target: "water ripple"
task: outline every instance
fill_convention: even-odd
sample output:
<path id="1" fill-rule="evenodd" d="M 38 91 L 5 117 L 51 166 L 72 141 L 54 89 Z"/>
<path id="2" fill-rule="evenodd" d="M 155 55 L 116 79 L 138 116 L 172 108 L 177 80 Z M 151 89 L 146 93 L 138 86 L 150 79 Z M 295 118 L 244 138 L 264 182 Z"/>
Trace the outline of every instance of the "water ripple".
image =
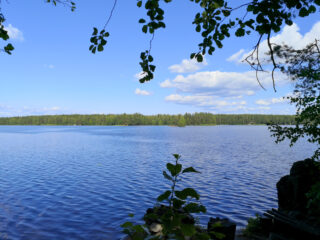
<path id="1" fill-rule="evenodd" d="M 194 187 L 199 191 L 202 203 L 207 206 L 208 212 L 200 216 L 200 222 L 204 225 L 211 216 L 227 217 L 244 227 L 247 218 L 271 208 L 277 206 L 275 185 L 281 176 L 288 173 L 291 163 L 308 157 L 314 148 L 302 141 L 293 148 L 289 148 L 287 143 L 276 145 L 265 126 L 228 126 L 176 128 L 170 127 L 60 127 L 14 126 L 8 127 L 0 126 L 0 238 L 15 240 L 46 239 L 75 240 L 82 239 L 113 240 L 122 236 L 120 225 L 129 219 L 128 214 L 135 213 L 134 219 L 140 222 L 146 208 L 153 206 L 157 196 L 169 186 L 161 175 L 167 161 L 172 160 L 171 153 L 179 153 L 183 155 L 182 162 L 184 166 L 193 166 L 203 173 L 198 175 L 186 175 L 182 183 L 186 187 Z"/>

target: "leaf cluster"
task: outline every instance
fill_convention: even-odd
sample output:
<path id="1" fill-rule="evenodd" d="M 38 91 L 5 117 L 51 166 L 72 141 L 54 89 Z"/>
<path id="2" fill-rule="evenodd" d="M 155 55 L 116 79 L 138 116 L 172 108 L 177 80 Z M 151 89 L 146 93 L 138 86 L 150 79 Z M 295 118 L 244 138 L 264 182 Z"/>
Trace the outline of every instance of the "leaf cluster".
<path id="1" fill-rule="evenodd" d="M 163 173 L 164 178 L 171 182 L 171 188 L 165 191 L 160 195 L 158 196 L 157 200 L 161 205 L 148 210 L 144 218 L 145 224 L 138 227 L 130 222 L 128 222 L 122 225 L 125 233 L 135 240 L 150 239 L 179 239 L 183 240 L 187 237 L 200 240 L 203 239 L 210 239 L 209 235 L 199 227 L 196 224 L 196 222 L 192 214 L 197 213 L 205 213 L 206 209 L 203 205 L 199 203 L 200 195 L 192 188 L 185 188 L 181 190 L 177 190 L 176 187 L 177 183 L 180 182 L 183 175 L 189 173 L 200 173 L 192 167 L 183 168 L 179 161 L 181 157 L 179 154 L 173 154 L 175 161 L 174 163 L 167 163 L 166 168 L 167 168 Z M 161 225 L 162 229 L 161 234 L 153 235 L 148 229 L 146 224 L 157 223 Z"/>
<path id="2" fill-rule="evenodd" d="M 292 25 L 294 17 L 306 17 L 318 10 L 320 5 L 320 0 L 253 0 L 247 3 L 233 7 L 228 0 L 189 0 L 200 6 L 202 10 L 196 14 L 193 23 L 195 26 L 195 31 L 201 33 L 202 42 L 198 43 L 199 51 L 190 54 L 190 59 L 194 58 L 199 62 L 203 62 L 203 55 L 207 54 L 212 55 L 216 48 L 222 48 L 224 40 L 233 34 L 237 37 L 243 37 L 255 31 L 260 36 L 257 44 L 255 48 L 257 54 L 257 58 L 259 58 L 258 50 L 260 42 L 263 36 L 267 36 L 270 44 L 271 32 L 279 32 L 283 24 Z M 144 6 L 147 11 L 148 20 L 141 18 L 138 22 L 143 24 L 142 30 L 145 34 L 148 32 L 152 34 L 159 28 L 165 28 L 164 17 L 164 13 L 159 4 L 160 0 L 138 0 L 137 4 L 138 8 Z M 148 59 L 143 59 L 140 64 L 147 77 L 141 78 L 141 82 L 149 81 L 153 78 L 152 69 L 148 69 Z M 255 67 L 255 62 L 247 62 L 257 71 L 263 70 L 258 60 L 259 67 Z M 243 9 L 243 17 L 235 17 L 234 11 Z M 276 64 L 271 53 L 271 59 L 276 69 Z M 171 2 L 171 0 L 164 0 L 165 4 Z M 271 44 L 268 45 L 271 51 Z"/>
<path id="3" fill-rule="evenodd" d="M 98 29 L 94 27 L 93 34 L 92 32 L 92 37 L 90 38 L 90 42 L 92 43 L 89 48 L 90 51 L 94 54 L 95 54 L 97 50 L 100 52 L 104 50 L 104 46 L 107 44 L 107 40 L 106 40 L 110 35 L 108 31 L 107 33 L 105 29 L 104 29 L 99 32 L 98 33 Z"/>
<path id="4" fill-rule="evenodd" d="M 310 143 L 314 143 L 318 145 L 318 147 L 313 154 L 312 159 L 317 160 L 320 156 L 320 54 L 319 39 L 302 49 L 294 49 L 288 46 L 275 46 L 274 51 L 276 55 L 282 62 L 279 66 L 280 70 L 295 81 L 295 88 L 293 94 L 287 97 L 291 104 L 296 105 L 296 116 L 295 114 L 296 123 L 294 127 L 281 126 L 277 124 L 272 124 L 268 127 L 276 138 L 277 143 L 289 138 L 291 147 L 299 139 L 305 137 Z"/>
<path id="5" fill-rule="evenodd" d="M 68 0 L 46 0 L 47 3 L 52 3 L 55 7 L 58 3 L 70 8 L 72 10 L 70 11 L 75 11 L 76 7 L 76 6 L 75 2 Z"/>
<path id="6" fill-rule="evenodd" d="M 153 57 L 150 55 L 151 47 L 150 49 L 145 51 L 146 52 L 141 52 L 140 57 L 141 61 L 139 63 L 141 67 L 143 74 L 142 73 L 142 78 L 139 79 L 140 83 L 144 83 L 144 82 L 152 80 L 154 78 L 154 74 L 153 74 L 156 68 L 156 66 L 150 63 L 154 62 L 153 61 Z"/>
<path id="7" fill-rule="evenodd" d="M 310 213 L 310 214 L 320 216 L 320 182 L 316 183 L 318 184 L 313 185 L 309 192 L 307 194 L 308 202 L 307 207 Z M 318 223 L 320 223 L 320 219 L 319 218 Z"/>
<path id="8" fill-rule="evenodd" d="M 154 73 L 156 66 L 152 64 L 154 58 L 150 55 L 151 53 L 152 43 L 154 36 L 154 32 L 158 29 L 167 27 L 166 26 L 163 20 L 164 20 L 164 10 L 160 6 L 160 0 L 145 0 L 147 1 L 137 0 L 137 5 L 140 9 L 144 5 L 145 10 L 146 8 L 147 13 L 146 13 L 149 19 L 140 18 L 139 21 L 140 24 L 143 24 L 142 29 L 142 33 L 148 33 L 152 34 L 152 38 L 150 42 L 149 50 L 140 53 L 140 57 L 141 61 L 139 63 L 144 74 L 139 80 L 142 83 L 152 80 L 154 77 Z M 164 0 L 165 3 L 169 3 L 172 0 Z"/>
<path id="9" fill-rule="evenodd" d="M 5 22 L 5 19 L 2 13 L 0 11 L 0 39 L 5 40 L 3 41 L 7 41 L 9 38 L 8 32 L 4 27 L 3 23 Z M 4 49 L 0 49 L 0 51 L 2 51 L 10 55 L 12 54 L 12 52 L 14 49 L 13 45 L 10 43 L 7 44 L 7 45 L 2 48 Z"/>

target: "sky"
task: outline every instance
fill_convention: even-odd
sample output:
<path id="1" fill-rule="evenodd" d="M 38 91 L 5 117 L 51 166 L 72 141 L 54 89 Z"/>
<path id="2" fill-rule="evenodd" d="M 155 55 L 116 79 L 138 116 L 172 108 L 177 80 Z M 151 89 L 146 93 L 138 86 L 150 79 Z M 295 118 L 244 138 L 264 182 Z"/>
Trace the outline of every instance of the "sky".
<path id="1" fill-rule="evenodd" d="M 12 55 L 0 54 L 0 116 L 15 116 L 53 114 L 101 114 L 140 113 L 148 115 L 155 114 L 178 114 L 200 112 L 235 114 L 247 113 L 268 114 L 295 114 L 295 108 L 282 98 L 290 94 L 294 86 L 290 79 L 280 74 L 276 76 L 276 93 L 273 89 L 270 74 L 260 75 L 260 79 L 266 91 L 260 87 L 250 66 L 241 61 L 251 51 L 258 39 L 256 34 L 243 38 L 232 36 L 223 42 L 224 47 L 214 52 L 212 56 L 205 55 L 203 64 L 189 59 L 190 53 L 197 51 L 201 38 L 192 24 L 194 16 L 199 10 L 196 4 L 190 1 L 175 1 L 169 4 L 164 4 L 166 28 L 156 32 L 152 47 L 152 54 L 155 59 L 156 70 L 155 77 L 152 81 L 142 84 L 137 80 L 141 71 L 139 64 L 140 52 L 148 49 L 151 36 L 142 32 L 138 20 L 146 14 L 144 9 L 136 8 L 136 1 L 119 0 L 107 29 L 111 34 L 104 52 L 93 55 L 89 52 L 90 38 L 94 27 L 101 29 L 104 25 L 113 4 L 112 0 L 76 1 L 77 7 L 74 13 L 60 4 L 56 7 L 43 1 L 2 1 L 2 11 L 6 19 L 5 25 L 15 49 Z M 273 35 L 272 42 L 279 43 L 285 42 L 291 46 L 300 48 L 320 37 L 320 22 L 318 12 L 304 19 L 296 18 L 292 27 L 284 26 L 280 32 Z M 262 42 L 260 52 L 266 52 L 266 43 Z M 0 41 L 1 47 L 5 43 Z"/>

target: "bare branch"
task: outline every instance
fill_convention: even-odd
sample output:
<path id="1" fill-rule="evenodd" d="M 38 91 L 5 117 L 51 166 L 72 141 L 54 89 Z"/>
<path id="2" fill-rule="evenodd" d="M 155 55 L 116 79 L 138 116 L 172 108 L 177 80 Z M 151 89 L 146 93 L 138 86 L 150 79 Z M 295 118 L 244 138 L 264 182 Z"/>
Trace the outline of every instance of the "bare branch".
<path id="1" fill-rule="evenodd" d="M 114 0 L 114 3 L 109 16 L 107 22 L 105 24 L 104 28 L 105 30 L 110 21 L 112 17 L 114 11 L 117 4 L 117 0 Z"/>
<path id="2" fill-rule="evenodd" d="M 270 31 L 268 34 L 267 41 L 270 52 L 270 55 L 273 66 L 272 74 L 273 88 L 276 93 L 275 83 L 274 74 L 275 70 L 277 67 L 277 65 L 274 58 L 274 52 L 272 48 L 272 45 L 270 41 Z"/>
<path id="3" fill-rule="evenodd" d="M 258 83 L 262 89 L 266 90 L 262 84 L 259 79 L 258 74 L 259 71 L 264 72 L 265 72 L 264 69 L 263 69 L 259 59 L 259 48 L 261 40 L 263 36 L 263 34 L 261 34 L 256 45 L 255 46 L 251 54 L 250 54 L 243 60 L 245 61 L 249 64 L 251 68 L 255 70 L 256 74 L 256 78 Z M 257 64 L 255 64 L 254 59 L 252 62 L 248 59 L 251 58 L 251 60 L 256 52 L 256 56 Z"/>

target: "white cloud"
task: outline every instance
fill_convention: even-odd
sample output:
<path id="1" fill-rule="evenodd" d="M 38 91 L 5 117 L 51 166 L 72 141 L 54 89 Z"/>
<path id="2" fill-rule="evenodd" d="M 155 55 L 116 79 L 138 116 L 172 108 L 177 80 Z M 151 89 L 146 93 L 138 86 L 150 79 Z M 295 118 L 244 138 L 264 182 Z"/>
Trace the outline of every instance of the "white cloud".
<path id="1" fill-rule="evenodd" d="M 203 58 L 203 62 L 199 63 L 196 59 L 184 59 L 180 64 L 176 64 L 169 67 L 169 70 L 174 73 L 187 73 L 194 72 L 200 69 L 208 64 L 204 56 Z"/>
<path id="2" fill-rule="evenodd" d="M 138 80 L 139 80 L 146 76 L 148 74 L 146 72 L 142 72 L 142 71 L 138 73 L 133 76 Z"/>
<path id="3" fill-rule="evenodd" d="M 231 62 L 234 61 L 238 61 L 240 56 L 242 56 L 242 54 L 246 51 L 244 49 L 240 49 L 239 51 L 228 58 L 227 61 Z"/>
<path id="4" fill-rule="evenodd" d="M 199 72 L 185 76 L 181 75 L 177 75 L 173 80 L 168 79 L 159 84 L 164 88 L 171 88 L 175 89 L 176 93 L 170 95 L 165 98 L 166 101 L 178 104 L 191 105 L 189 106 L 199 107 L 208 111 L 230 113 L 234 112 L 251 113 L 270 113 L 271 108 L 268 103 L 274 104 L 283 101 L 282 98 L 277 98 L 269 99 L 267 103 L 266 100 L 259 100 L 255 103 L 261 106 L 256 106 L 254 101 L 250 100 L 250 96 L 255 95 L 257 91 L 262 91 L 262 89 L 257 81 L 255 71 L 240 72 L 235 72 L 206 71 L 208 72 Z M 259 78 L 260 82 L 267 88 L 272 89 L 272 81 L 270 73 L 260 73 Z M 278 87 L 290 82 L 286 76 L 278 72 L 275 75 L 277 85 Z"/>
<path id="5" fill-rule="evenodd" d="M 10 38 L 15 40 L 22 41 L 24 40 L 23 34 L 19 29 L 12 26 L 12 24 L 10 24 L 4 29 L 7 31 Z"/>
<path id="6" fill-rule="evenodd" d="M 320 21 L 314 24 L 311 30 L 304 35 L 300 34 L 300 29 L 296 23 L 290 26 L 285 26 L 280 34 L 273 36 L 270 40 L 271 43 L 280 44 L 285 44 L 292 47 L 296 49 L 302 49 L 307 45 L 315 41 L 315 39 L 320 39 Z M 229 57 L 227 61 L 243 62 L 243 60 L 253 51 L 245 52 L 241 50 Z M 269 51 L 267 42 L 265 39 L 260 45 L 259 50 L 260 54 L 260 58 L 263 62 L 263 58 L 268 57 L 264 53 Z"/>
<path id="7" fill-rule="evenodd" d="M 138 88 L 135 90 L 135 94 L 138 95 L 148 96 L 151 95 L 151 92 L 144 90 L 142 90 Z"/>
<path id="8" fill-rule="evenodd" d="M 270 102 L 266 100 L 260 99 L 261 100 L 257 100 L 256 103 L 256 104 L 261 105 L 270 105 L 271 103 Z"/>
<path id="9" fill-rule="evenodd" d="M 0 103 L 0 116 L 3 117 L 21 116 L 36 115 L 41 115 L 60 114 L 64 114 L 68 112 L 70 113 L 70 111 L 68 111 L 57 106 L 51 107 L 31 107 L 27 106 L 21 107 L 15 107 L 7 105 L 1 105 Z"/>
<path id="10" fill-rule="evenodd" d="M 56 106 L 54 107 L 48 107 L 50 108 L 46 107 L 42 109 L 45 111 L 57 111 L 61 110 L 61 108 Z"/>
<path id="11" fill-rule="evenodd" d="M 257 81 L 255 71 L 250 71 L 241 73 L 235 72 L 227 72 L 213 71 L 211 72 L 200 72 L 186 76 L 180 75 L 176 76 L 176 78 L 172 80 L 167 79 L 159 85 L 164 88 L 175 88 L 178 92 L 198 94 L 207 95 L 211 95 L 227 97 L 240 97 L 243 95 L 254 95 L 256 91 L 262 90 Z M 259 79 L 263 86 L 268 87 L 272 87 L 272 81 L 271 77 L 269 73 L 262 73 L 259 75 Z M 280 73 L 276 73 L 277 85 L 281 85 L 287 81 L 286 77 Z"/>
<path id="12" fill-rule="evenodd" d="M 173 102 L 179 104 L 191 105 L 199 107 L 205 107 L 206 109 L 215 110 L 226 110 L 231 107 L 232 108 L 238 108 L 242 106 L 244 106 L 248 103 L 245 101 L 230 101 L 227 98 L 223 99 L 215 96 L 201 95 L 193 95 L 185 96 L 177 94 L 173 94 L 166 97 L 165 100 L 169 102 Z"/>
<path id="13" fill-rule="evenodd" d="M 265 99 L 261 99 L 256 101 L 255 103 L 259 105 L 263 105 L 267 106 L 272 104 L 285 103 L 289 101 L 284 97 L 278 97 L 280 98 Z"/>

